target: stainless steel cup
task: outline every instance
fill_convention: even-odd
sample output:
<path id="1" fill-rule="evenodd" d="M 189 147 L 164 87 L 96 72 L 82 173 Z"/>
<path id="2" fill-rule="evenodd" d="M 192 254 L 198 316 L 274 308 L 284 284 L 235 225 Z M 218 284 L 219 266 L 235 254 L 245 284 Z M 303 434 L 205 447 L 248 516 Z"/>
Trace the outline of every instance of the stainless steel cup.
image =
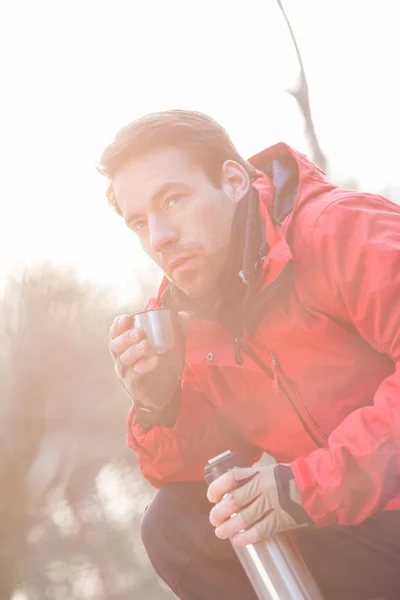
<path id="1" fill-rule="evenodd" d="M 160 309 L 154 309 L 137 313 L 133 315 L 133 321 L 134 327 L 141 328 L 144 332 L 146 337 L 155 353 L 158 355 L 164 354 L 180 345 L 182 335 L 180 328 L 178 315 L 169 309 L 162 308 Z"/>

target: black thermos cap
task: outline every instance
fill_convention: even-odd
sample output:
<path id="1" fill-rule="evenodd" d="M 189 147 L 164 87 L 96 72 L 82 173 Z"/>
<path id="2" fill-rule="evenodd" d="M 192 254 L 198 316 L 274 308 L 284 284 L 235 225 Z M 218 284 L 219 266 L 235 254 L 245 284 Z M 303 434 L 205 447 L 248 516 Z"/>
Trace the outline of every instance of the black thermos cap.
<path id="1" fill-rule="evenodd" d="M 242 455 L 240 453 L 227 451 L 209 460 L 204 470 L 205 475 L 204 476 L 207 485 L 210 485 L 213 481 L 226 472 L 235 467 L 247 467 L 248 465 Z"/>

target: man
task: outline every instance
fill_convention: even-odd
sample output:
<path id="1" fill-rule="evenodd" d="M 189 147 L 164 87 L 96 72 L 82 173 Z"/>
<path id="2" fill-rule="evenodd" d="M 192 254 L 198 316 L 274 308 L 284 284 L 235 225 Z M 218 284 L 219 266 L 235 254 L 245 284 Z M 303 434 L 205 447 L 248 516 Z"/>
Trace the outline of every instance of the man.
<path id="1" fill-rule="evenodd" d="M 118 373 L 133 402 L 127 428 L 129 445 L 136 453 L 143 475 L 159 490 L 143 519 L 142 538 L 155 570 L 182 600 L 255 599 L 254 593 L 227 539 L 239 545 L 256 542 L 280 531 L 292 531 L 326 599 L 400 598 L 400 408 L 400 208 L 380 196 L 343 190 L 330 183 L 316 166 L 285 144 L 275 145 L 247 161 L 240 156 L 224 130 L 209 117 L 195 112 L 171 111 L 145 116 L 122 129 L 103 154 L 99 170 L 109 178 L 108 199 L 139 239 L 143 248 L 166 274 L 157 297 L 152 299 L 147 308 L 168 307 L 180 313 L 186 335 L 185 358 L 167 362 L 152 353 L 142 331 L 133 328 L 129 316 L 122 316 L 112 324 L 110 346 Z M 217 480 L 207 491 L 202 480 L 204 466 L 210 458 L 229 449 L 242 452 L 250 468 L 235 469 Z M 264 451 L 275 457 L 276 465 L 252 467 Z"/>

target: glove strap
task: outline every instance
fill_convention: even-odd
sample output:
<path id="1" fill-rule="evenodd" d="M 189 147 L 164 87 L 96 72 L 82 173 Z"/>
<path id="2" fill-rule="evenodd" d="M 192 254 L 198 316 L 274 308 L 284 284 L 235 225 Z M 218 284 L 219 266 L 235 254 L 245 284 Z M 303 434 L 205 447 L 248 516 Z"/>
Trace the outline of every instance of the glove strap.
<path id="1" fill-rule="evenodd" d="M 274 469 L 274 475 L 277 487 L 279 502 L 284 511 L 290 515 L 295 521 L 299 525 L 307 524 L 312 526 L 313 522 L 300 503 L 293 498 L 291 494 L 291 482 L 294 481 L 294 476 L 291 468 L 289 465 L 277 464 Z"/>

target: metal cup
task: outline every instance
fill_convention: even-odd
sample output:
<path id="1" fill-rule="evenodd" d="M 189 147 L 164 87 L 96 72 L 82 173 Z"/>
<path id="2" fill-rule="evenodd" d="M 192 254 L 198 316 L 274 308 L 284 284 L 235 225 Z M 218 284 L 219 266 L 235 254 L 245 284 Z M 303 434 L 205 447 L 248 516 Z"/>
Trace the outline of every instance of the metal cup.
<path id="1" fill-rule="evenodd" d="M 148 341 L 151 347 L 158 356 L 164 354 L 180 345 L 182 335 L 179 323 L 179 319 L 178 315 L 169 309 L 161 308 L 137 313 L 133 315 L 133 322 L 134 326 L 143 330 Z"/>

